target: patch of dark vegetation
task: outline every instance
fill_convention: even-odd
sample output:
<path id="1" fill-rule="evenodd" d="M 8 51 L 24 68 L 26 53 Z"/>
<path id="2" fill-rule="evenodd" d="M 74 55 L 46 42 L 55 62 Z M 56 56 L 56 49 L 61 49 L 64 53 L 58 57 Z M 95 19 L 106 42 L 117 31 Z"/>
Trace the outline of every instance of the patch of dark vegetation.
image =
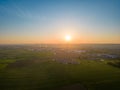
<path id="1" fill-rule="evenodd" d="M 34 62 L 31 60 L 27 61 L 29 60 L 20 60 L 22 61 L 17 61 L 13 63 L 8 64 L 7 68 L 19 68 L 28 66 L 32 64 Z"/>
<path id="2" fill-rule="evenodd" d="M 107 64 L 112 66 L 120 68 L 120 61 L 118 62 L 108 62 Z"/>
<path id="3" fill-rule="evenodd" d="M 86 90 L 88 89 L 83 86 L 84 85 L 79 84 L 75 84 L 73 85 L 65 86 L 57 90 Z"/>

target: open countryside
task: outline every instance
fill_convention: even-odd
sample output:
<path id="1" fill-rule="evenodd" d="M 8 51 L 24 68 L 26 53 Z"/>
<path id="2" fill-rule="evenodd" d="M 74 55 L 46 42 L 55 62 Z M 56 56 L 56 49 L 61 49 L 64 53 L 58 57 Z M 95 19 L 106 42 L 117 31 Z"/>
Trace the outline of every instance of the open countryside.
<path id="1" fill-rule="evenodd" d="M 120 90 L 120 0 L 0 0 L 0 90 Z"/>
<path id="2" fill-rule="evenodd" d="M 67 90 L 98 90 L 119 90 L 120 88 L 120 45 L 68 45 L 70 46 L 64 45 L 8 45 L 2 46 L 1 44 L 0 49 L 0 86 L 1 90 Z"/>

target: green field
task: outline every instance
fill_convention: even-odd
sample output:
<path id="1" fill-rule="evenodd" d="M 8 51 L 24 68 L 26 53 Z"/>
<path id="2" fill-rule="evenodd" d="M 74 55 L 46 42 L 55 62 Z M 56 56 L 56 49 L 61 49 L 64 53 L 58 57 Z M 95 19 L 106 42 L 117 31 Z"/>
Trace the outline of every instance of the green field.
<path id="1" fill-rule="evenodd" d="M 94 60 L 77 60 L 81 63 L 79 64 L 65 64 L 54 61 L 52 61 L 53 55 L 53 53 L 51 52 L 46 51 L 38 52 L 24 51 L 14 50 L 12 51 L 13 53 L 10 53 L 11 50 L 9 51 L 5 51 L 5 49 L 3 53 L 3 51 L 0 51 L 1 54 L 4 53 L 3 55 L 9 53 L 11 54 L 6 55 L 7 58 L 2 58 L 1 56 L 0 63 L 0 90 L 58 90 L 62 87 L 67 86 L 78 84 L 80 84 L 88 90 L 120 90 L 120 68 L 115 67 L 108 64 L 107 65 L 108 60 L 102 61 L 102 62 Z M 115 61 L 114 59 L 113 63 Z"/>

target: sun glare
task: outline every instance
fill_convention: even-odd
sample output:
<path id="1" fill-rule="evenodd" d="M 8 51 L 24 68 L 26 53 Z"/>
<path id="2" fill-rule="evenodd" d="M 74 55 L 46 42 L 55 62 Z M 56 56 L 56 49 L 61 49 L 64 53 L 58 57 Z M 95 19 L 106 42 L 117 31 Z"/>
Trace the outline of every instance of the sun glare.
<path id="1" fill-rule="evenodd" d="M 66 41 L 70 41 L 71 40 L 71 36 L 70 35 L 66 35 L 65 38 Z"/>

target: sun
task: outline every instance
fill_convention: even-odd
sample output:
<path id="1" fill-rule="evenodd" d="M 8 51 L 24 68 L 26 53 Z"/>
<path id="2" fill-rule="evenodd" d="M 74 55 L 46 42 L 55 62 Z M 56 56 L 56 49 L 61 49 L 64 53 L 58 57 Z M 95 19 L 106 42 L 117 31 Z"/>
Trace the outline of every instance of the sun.
<path id="1" fill-rule="evenodd" d="M 66 35 L 65 38 L 66 41 L 71 41 L 71 36 L 70 35 Z"/>

